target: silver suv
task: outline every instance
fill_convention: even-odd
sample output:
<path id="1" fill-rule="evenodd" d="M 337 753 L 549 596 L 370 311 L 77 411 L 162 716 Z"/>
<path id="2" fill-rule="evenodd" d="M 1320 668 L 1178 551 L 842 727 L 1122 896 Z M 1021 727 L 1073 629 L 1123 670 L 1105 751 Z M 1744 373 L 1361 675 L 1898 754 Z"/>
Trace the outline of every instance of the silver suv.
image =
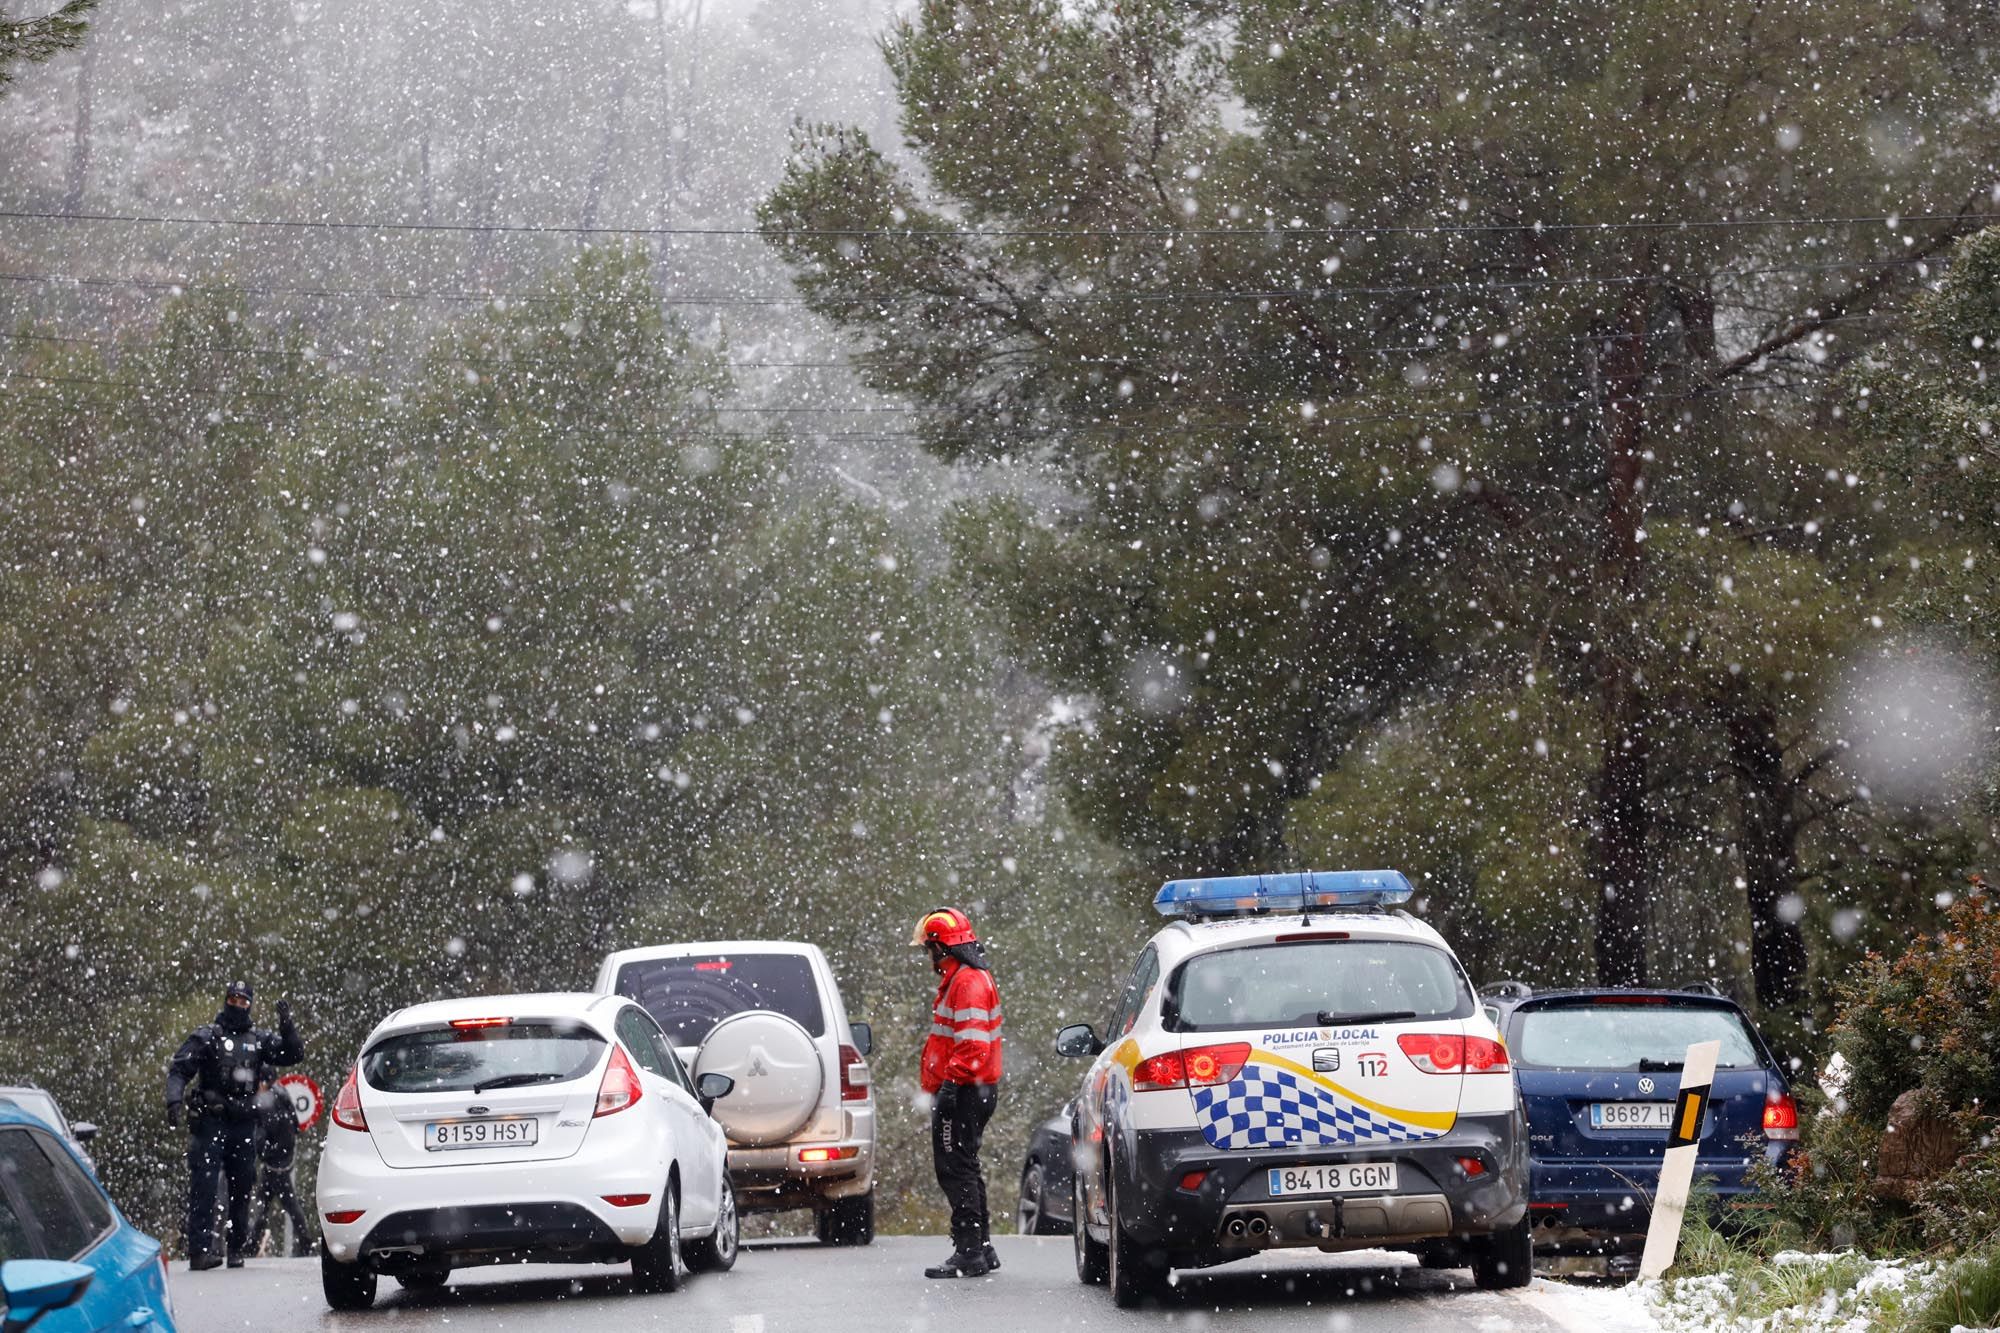
<path id="1" fill-rule="evenodd" d="M 730 1076 L 736 1089 L 714 1112 L 729 1137 L 728 1165 L 740 1209 L 746 1212 L 812 1208 L 823 1244 L 870 1244 L 874 1235 L 875 1106 L 866 1059 L 873 1041 L 869 1024 L 850 1023 L 830 966 L 817 945 L 785 941 L 724 941 L 655 946 L 613 952 L 602 964 L 593 990 L 635 998 L 660 1024 L 695 1079 L 712 1072 Z"/>

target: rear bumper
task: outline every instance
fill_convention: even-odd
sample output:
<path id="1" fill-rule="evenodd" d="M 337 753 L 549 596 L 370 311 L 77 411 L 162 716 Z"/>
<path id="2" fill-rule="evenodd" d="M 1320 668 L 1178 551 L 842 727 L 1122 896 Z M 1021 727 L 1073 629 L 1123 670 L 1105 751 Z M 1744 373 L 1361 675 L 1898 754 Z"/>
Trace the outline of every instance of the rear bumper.
<path id="1" fill-rule="evenodd" d="M 1517 1225 L 1527 1212 L 1527 1168 L 1522 1124 L 1518 1116 L 1462 1117 L 1448 1134 L 1421 1142 L 1243 1152 L 1213 1149 L 1198 1131 L 1139 1131 L 1131 1164 L 1117 1163 L 1122 1226 L 1141 1243 L 1163 1246 L 1182 1263 L 1223 1262 L 1261 1249 L 1303 1247 L 1333 1250 L 1413 1245 L 1429 1240 L 1483 1236 Z M 1392 1194 L 1272 1199 L 1267 1174 L 1274 1167 L 1329 1162 L 1395 1162 L 1399 1188 Z M 1178 1188 L 1182 1178 L 1195 1170 L 1208 1173 L 1194 1191 Z M 1475 1158 L 1486 1169 L 1469 1176 L 1457 1158 Z"/>
<path id="2" fill-rule="evenodd" d="M 628 1244 L 606 1221 L 586 1207 L 574 1203 L 544 1202 L 540 1203 L 471 1205 L 409 1210 L 387 1215 L 371 1227 L 357 1249 L 360 1256 L 387 1273 L 446 1261 L 456 1267 L 526 1258 L 551 1259 L 621 1257 Z"/>
<path id="3" fill-rule="evenodd" d="M 654 1233 L 664 1181 L 659 1170 L 620 1135 L 592 1135 L 571 1157 L 528 1162 L 455 1165 L 413 1169 L 388 1167 L 366 1135 L 334 1127 L 320 1161 L 314 1203 L 328 1252 L 337 1260 L 351 1263 L 373 1248 L 411 1244 L 400 1233 L 414 1228 L 433 1255 L 449 1251 L 465 1255 L 455 1266 L 491 1260 L 473 1257 L 493 1253 L 487 1238 L 497 1234 L 513 1239 L 507 1257 L 568 1258 L 585 1245 L 584 1234 L 625 1248 L 644 1244 Z M 647 1202 L 633 1207 L 614 1207 L 604 1195 L 645 1194 Z M 454 1222 L 480 1227 L 459 1246 L 450 1239 Z M 328 1214 L 357 1210 L 362 1216 L 349 1223 L 332 1223 Z M 375 1233 L 393 1218 L 403 1218 L 395 1232 Z M 579 1215 L 595 1219 L 603 1234 L 582 1225 Z M 518 1225 L 504 1218 L 509 1214 L 525 1219 Z M 547 1255 L 526 1253 L 541 1246 Z"/>
<path id="4" fill-rule="evenodd" d="M 873 1190 L 875 1146 L 871 1135 L 832 1140 L 802 1140 L 765 1148 L 730 1148 L 727 1165 L 740 1212 L 774 1211 L 810 1207 L 821 1201 L 859 1196 Z M 823 1161 L 803 1161 L 800 1154 L 821 1149 L 836 1154 Z"/>
<path id="5" fill-rule="evenodd" d="M 1658 1186 L 1660 1161 L 1536 1159 L 1530 1162 L 1530 1208 L 1536 1224 L 1536 1248 L 1549 1252 L 1600 1253 L 1617 1250 L 1642 1239 L 1650 1223 L 1652 1198 Z M 1755 1201 L 1751 1172 L 1758 1159 L 1698 1159 L 1695 1175 L 1724 1209 L 1739 1209 Z"/>

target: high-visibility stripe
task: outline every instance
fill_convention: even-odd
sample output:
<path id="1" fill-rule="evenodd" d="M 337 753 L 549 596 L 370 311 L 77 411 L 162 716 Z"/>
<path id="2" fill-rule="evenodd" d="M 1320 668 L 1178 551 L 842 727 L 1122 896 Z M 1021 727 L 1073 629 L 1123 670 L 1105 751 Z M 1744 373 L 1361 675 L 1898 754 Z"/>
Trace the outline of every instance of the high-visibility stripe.
<path id="1" fill-rule="evenodd" d="M 941 1005 L 934 1009 L 934 1017 L 943 1021 L 987 1021 L 1001 1019 L 1000 1008 L 979 1008 L 975 1007 L 952 1010 Z"/>
<path id="2" fill-rule="evenodd" d="M 1001 1034 L 997 1031 L 985 1031 L 969 1029 L 964 1029 L 951 1034 L 954 1040 L 989 1043 L 1000 1040 Z"/>

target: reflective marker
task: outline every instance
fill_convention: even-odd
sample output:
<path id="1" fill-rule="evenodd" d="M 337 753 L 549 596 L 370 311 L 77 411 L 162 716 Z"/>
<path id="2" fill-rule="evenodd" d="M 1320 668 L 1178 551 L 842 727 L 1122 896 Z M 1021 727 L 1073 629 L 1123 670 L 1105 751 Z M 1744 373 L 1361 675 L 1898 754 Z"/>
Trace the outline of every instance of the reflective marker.
<path id="1" fill-rule="evenodd" d="M 1688 1046 L 1653 1209 L 1639 1271 L 1640 1278 L 1659 1278 L 1673 1264 L 1697 1158 L 1700 1131 L 1710 1097 L 1721 1042 L 1707 1041 Z"/>

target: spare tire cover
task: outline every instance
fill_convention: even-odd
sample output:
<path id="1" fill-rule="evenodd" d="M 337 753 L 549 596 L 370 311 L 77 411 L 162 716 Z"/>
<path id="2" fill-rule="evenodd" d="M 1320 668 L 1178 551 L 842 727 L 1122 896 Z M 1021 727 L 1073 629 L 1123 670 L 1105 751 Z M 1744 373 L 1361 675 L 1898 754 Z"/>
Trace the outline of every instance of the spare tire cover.
<path id="1" fill-rule="evenodd" d="M 747 1146 L 759 1146 L 783 1142 L 807 1123 L 818 1107 L 825 1077 L 819 1052 L 807 1031 L 791 1018 L 770 1010 L 747 1010 L 718 1021 L 702 1045 L 693 1066 L 694 1078 L 713 1071 L 733 1078 L 736 1088 L 715 1104 L 714 1114 L 733 1142 Z"/>

